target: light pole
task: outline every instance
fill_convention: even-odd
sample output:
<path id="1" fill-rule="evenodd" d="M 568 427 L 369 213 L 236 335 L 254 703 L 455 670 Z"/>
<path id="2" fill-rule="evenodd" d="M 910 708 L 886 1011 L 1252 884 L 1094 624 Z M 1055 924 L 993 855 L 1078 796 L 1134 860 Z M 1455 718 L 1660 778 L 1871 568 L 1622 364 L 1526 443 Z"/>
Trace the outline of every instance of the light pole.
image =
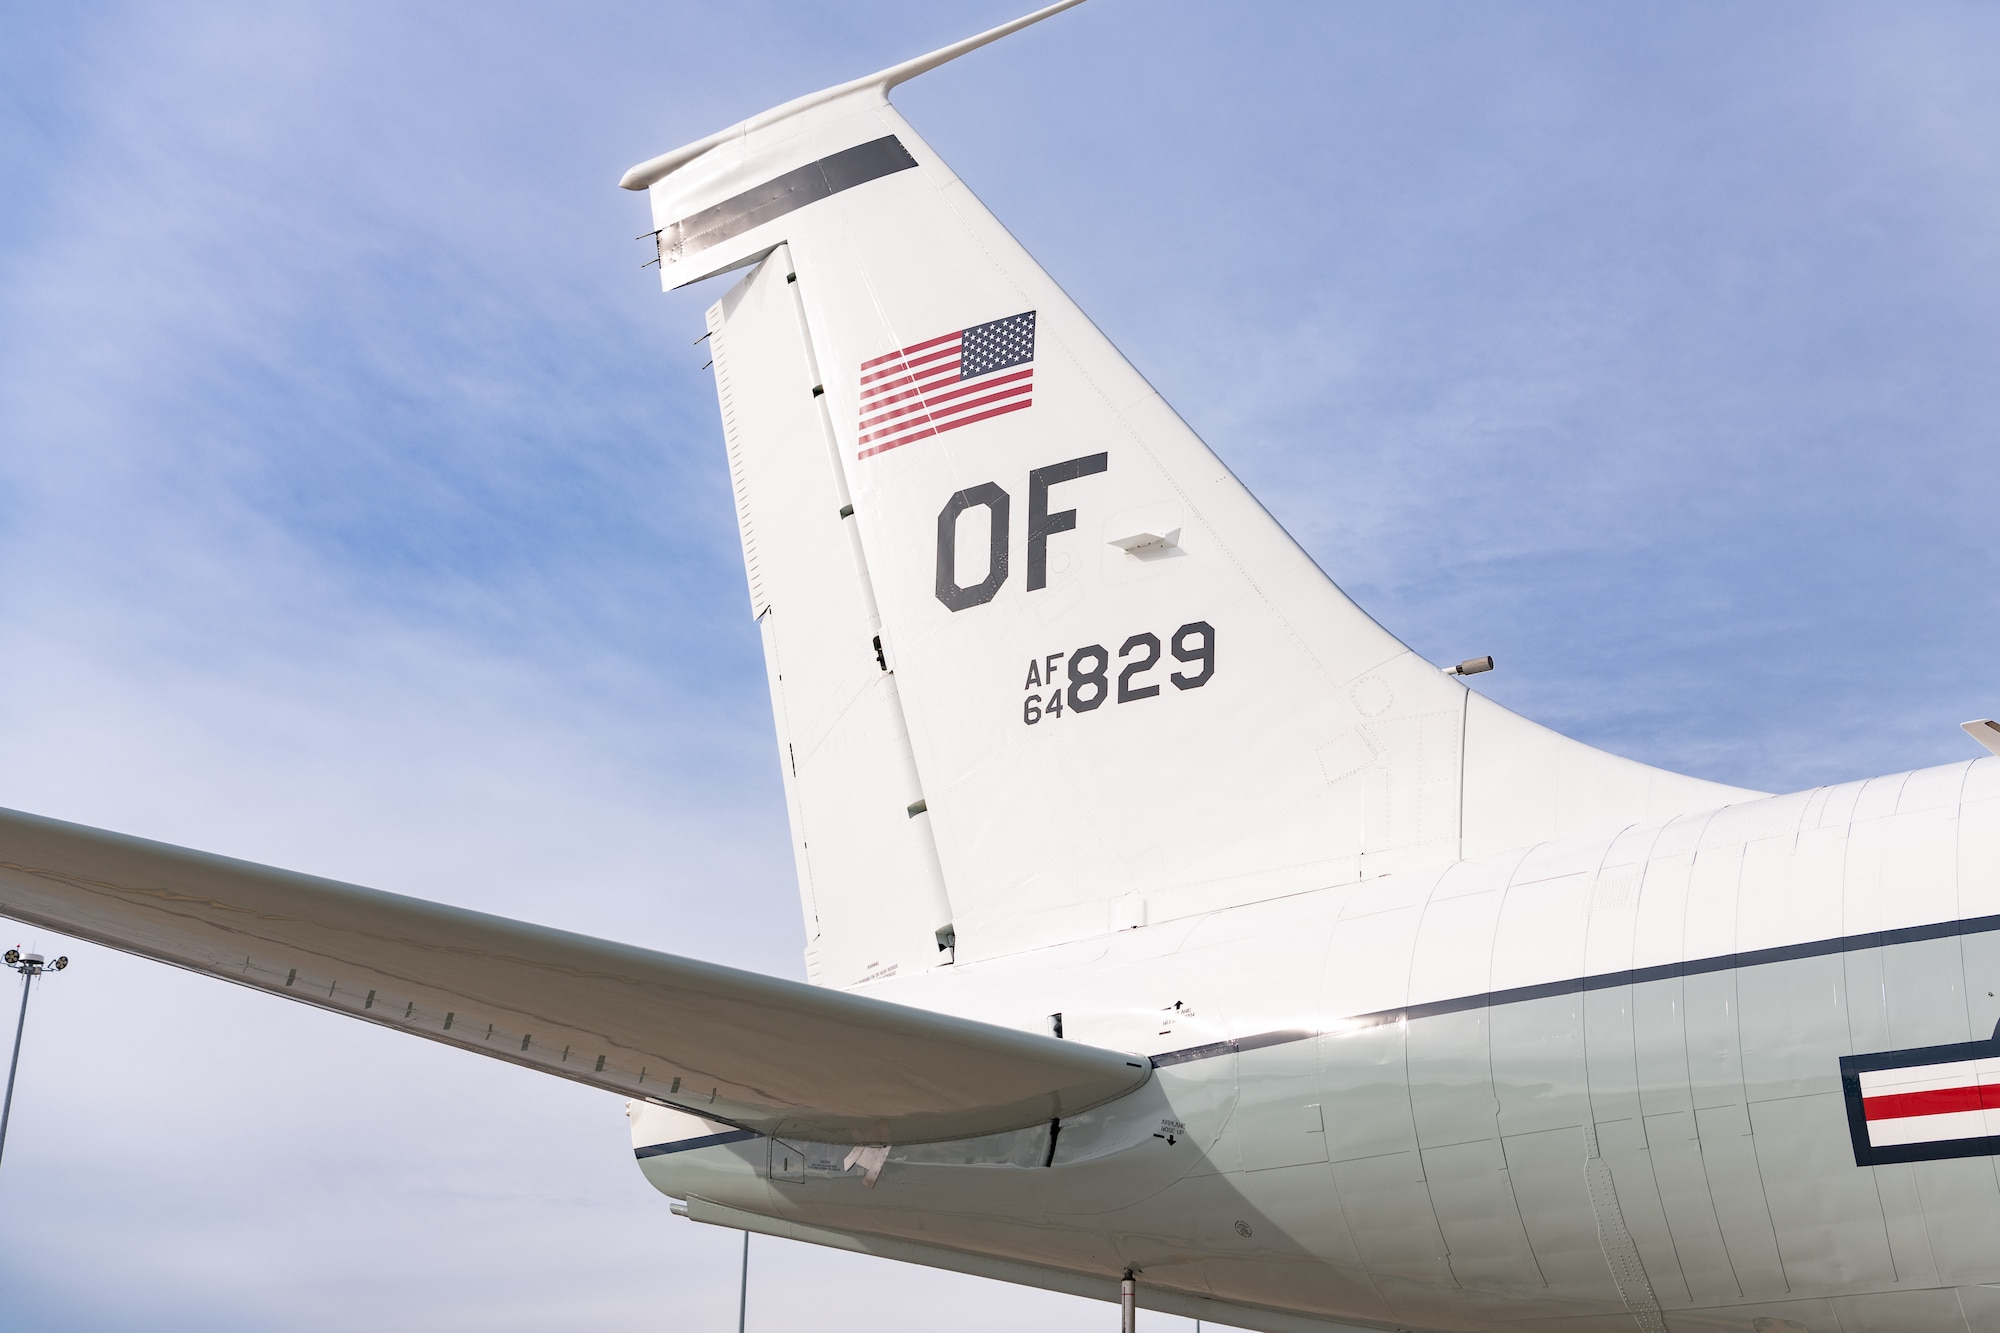
<path id="1" fill-rule="evenodd" d="M 24 954 L 17 947 L 5 951 L 4 964 L 22 975 L 23 990 L 4 1098 L 0 1103 L 0 1155 L 3 1155 L 28 1002 L 33 980 L 47 971 L 61 971 L 68 965 L 67 956 L 60 956 L 52 963 L 46 962 L 43 956 L 32 952 Z"/>

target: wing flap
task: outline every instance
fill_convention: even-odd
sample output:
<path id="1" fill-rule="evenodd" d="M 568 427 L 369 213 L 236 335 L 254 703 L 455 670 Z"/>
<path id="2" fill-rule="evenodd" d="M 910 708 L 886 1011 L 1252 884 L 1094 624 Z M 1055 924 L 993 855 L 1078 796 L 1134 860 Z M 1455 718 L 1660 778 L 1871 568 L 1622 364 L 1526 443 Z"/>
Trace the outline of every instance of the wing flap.
<path id="1" fill-rule="evenodd" d="M 0 810 L 0 914 L 631 1097 L 642 1097 L 764 1133 L 871 1144 L 918 1142 L 1002 1132 L 1081 1112 L 1144 1084 L 1151 1065 L 1137 1057 L 22 813 Z"/>

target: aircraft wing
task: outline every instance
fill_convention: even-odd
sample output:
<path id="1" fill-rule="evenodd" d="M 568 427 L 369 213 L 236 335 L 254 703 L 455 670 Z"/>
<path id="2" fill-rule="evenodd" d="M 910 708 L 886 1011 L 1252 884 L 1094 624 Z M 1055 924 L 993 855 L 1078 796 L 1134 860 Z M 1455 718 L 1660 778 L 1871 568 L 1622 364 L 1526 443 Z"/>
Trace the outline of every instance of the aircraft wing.
<path id="1" fill-rule="evenodd" d="M 0 810 L 0 915 L 633 1097 L 643 1097 L 761 1132 L 832 1142 L 887 1144 L 964 1137 L 1027 1127 L 1108 1101 L 1145 1083 L 1151 1062 L 1119 1053 L 22 813 Z"/>

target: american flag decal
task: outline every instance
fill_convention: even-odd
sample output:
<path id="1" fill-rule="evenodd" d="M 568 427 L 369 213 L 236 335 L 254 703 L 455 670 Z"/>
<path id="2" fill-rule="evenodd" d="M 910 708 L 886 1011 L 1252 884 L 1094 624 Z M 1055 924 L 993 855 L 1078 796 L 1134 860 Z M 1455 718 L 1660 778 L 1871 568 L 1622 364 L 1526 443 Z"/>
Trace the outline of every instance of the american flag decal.
<path id="1" fill-rule="evenodd" d="M 1028 408 L 1032 403 L 1036 312 L 1029 311 L 929 339 L 863 362 L 860 368 L 860 398 L 857 457 L 864 458 L 946 431 Z"/>
<path id="2" fill-rule="evenodd" d="M 2000 1039 L 1841 1058 L 1840 1069 L 1857 1165 L 1865 1166 L 1921 1160 L 2000 1154 Z"/>

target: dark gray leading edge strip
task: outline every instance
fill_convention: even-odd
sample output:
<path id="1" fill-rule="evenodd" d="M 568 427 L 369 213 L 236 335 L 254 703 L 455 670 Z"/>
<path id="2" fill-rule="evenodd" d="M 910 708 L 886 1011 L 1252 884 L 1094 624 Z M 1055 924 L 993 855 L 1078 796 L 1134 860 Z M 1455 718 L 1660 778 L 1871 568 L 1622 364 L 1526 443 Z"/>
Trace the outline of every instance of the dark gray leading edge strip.
<path id="1" fill-rule="evenodd" d="M 677 1141 L 635 1148 L 635 1157 L 641 1159 L 750 1140 L 761 1136 L 752 1131 L 736 1130 Z"/>
<path id="2" fill-rule="evenodd" d="M 1499 990 L 1358 1015 L 1344 1021 L 1340 1030 L 1351 1030 L 1566 995 L 1898 945 L 2000 931 L 2000 914 L 1965 920 L 1895 929 Z M 1303 1029 L 1258 1034 L 1153 1056 L 1154 1066 L 1165 1066 L 1303 1040 L 1319 1034 Z"/>
<path id="3" fill-rule="evenodd" d="M 673 263 L 839 192 L 917 166 L 915 159 L 893 134 L 831 155 L 781 175 L 663 228 L 657 238 L 663 263 Z"/>

